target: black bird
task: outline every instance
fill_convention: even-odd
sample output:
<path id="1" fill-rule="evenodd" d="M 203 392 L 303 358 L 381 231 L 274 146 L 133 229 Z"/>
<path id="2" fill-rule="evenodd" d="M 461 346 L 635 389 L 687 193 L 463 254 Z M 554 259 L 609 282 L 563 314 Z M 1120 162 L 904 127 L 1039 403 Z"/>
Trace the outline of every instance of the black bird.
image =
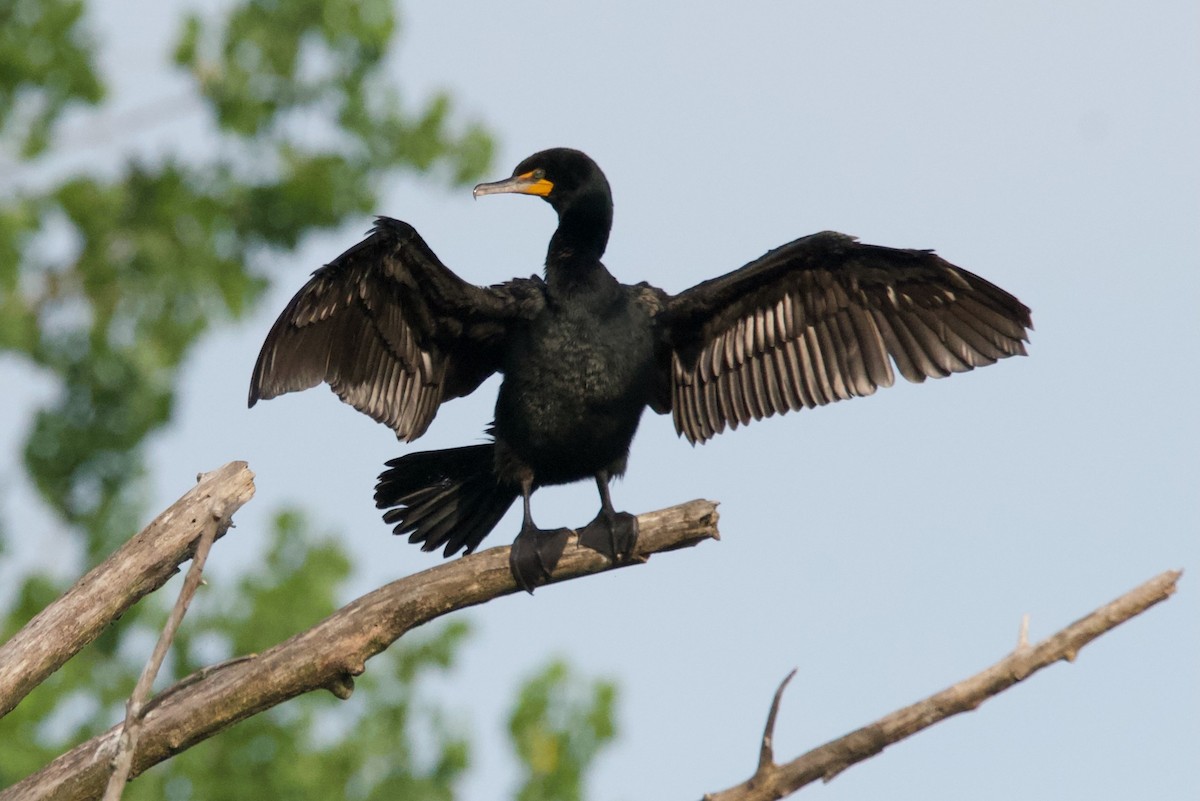
<path id="1" fill-rule="evenodd" d="M 612 196 L 605 176 L 589 156 L 572 149 L 550 149 L 524 159 L 508 179 L 475 187 L 475 197 L 506 192 L 540 196 L 555 209 L 559 221 L 545 260 L 545 275 L 482 288 L 465 282 L 442 264 L 410 224 L 380 216 L 368 237 L 316 272 L 283 311 L 266 338 L 252 377 L 248 403 L 327 382 L 339 397 L 411 441 L 424 434 L 442 402 L 469 394 L 494 372 L 503 373 L 489 444 L 410 454 L 388 462 L 374 495 L 386 521 L 428 551 L 444 546 L 444 556 L 473 551 L 518 496 L 524 500 L 524 519 L 510 558 L 514 576 L 527 591 L 546 581 L 566 542 L 568 530 L 540 531 L 531 520 L 530 496 L 537 487 L 594 478 L 601 497 L 601 511 L 580 533 L 581 541 L 617 559 L 630 554 L 636 538 L 636 518 L 613 509 L 608 481 L 622 474 L 642 411 L 672 412 L 677 431 L 694 444 L 751 420 L 867 394 L 894 382 L 892 362 L 910 382 L 949 375 L 1025 352 L 1030 310 L 1009 293 L 927 251 L 865 245 L 846 235 L 826 231 L 785 244 L 735 271 L 672 296 L 647 284 L 621 285 L 601 263 L 612 224 Z"/>

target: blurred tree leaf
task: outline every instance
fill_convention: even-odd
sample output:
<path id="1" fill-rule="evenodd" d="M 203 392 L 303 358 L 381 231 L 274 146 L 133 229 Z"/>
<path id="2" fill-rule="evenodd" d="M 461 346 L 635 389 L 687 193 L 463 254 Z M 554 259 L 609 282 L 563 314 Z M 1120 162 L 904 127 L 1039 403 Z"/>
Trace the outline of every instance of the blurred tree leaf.
<path id="1" fill-rule="evenodd" d="M 216 155 L 201 159 L 190 152 L 149 161 L 133 157 L 114 175 L 78 175 L 36 192 L 0 185 L 0 345 L 59 379 L 60 394 L 37 412 L 25 446 L 25 463 L 44 501 L 82 535 L 89 564 L 113 549 L 144 513 L 144 449 L 147 438 L 171 420 L 180 365 L 210 326 L 245 314 L 264 291 L 267 270 L 308 233 L 374 210 L 380 184 L 398 170 L 439 171 L 451 181 L 464 182 L 481 174 L 491 157 L 491 140 L 477 124 L 455 125 L 448 96 L 438 95 L 421 107 L 406 109 L 388 71 L 388 56 L 398 25 L 391 0 L 309 0 L 288 3 L 244 0 L 214 19 L 193 15 L 184 20 L 174 54 L 175 64 L 189 75 L 209 116 L 197 115 L 196 140 L 221 139 Z M 103 95 L 82 2 L 15 0 L 0 12 L 0 145 L 13 142 L 37 164 L 52 164 L 54 125 L 70 102 L 97 102 Z M 35 107 L 36 124 L 23 125 L 28 107 Z"/>
<path id="2" fill-rule="evenodd" d="M 92 66 L 95 46 L 82 23 L 85 4 L 82 0 L 5 0 L 0 5 L 0 140 L 15 144 L 15 150 L 25 157 L 34 156 L 46 150 L 54 124 L 71 103 L 94 104 L 103 98 L 104 90 Z"/>
<path id="3" fill-rule="evenodd" d="M 598 754 L 615 738 L 614 710 L 617 690 L 613 683 L 601 680 L 588 683 L 574 676 L 564 662 L 558 661 L 551 664 L 524 684 L 509 720 L 509 730 L 515 750 L 523 766 L 524 777 L 516 797 L 520 801 L 579 801 L 585 797 L 584 779 Z"/>

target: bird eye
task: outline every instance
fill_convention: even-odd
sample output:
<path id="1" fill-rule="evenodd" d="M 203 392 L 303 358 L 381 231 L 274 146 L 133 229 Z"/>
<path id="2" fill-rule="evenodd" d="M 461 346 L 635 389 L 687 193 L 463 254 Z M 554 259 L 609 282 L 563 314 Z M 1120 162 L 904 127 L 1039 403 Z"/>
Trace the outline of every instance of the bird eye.
<path id="1" fill-rule="evenodd" d="M 532 173 L 532 178 L 535 180 L 543 180 L 545 177 L 545 169 L 537 168 Z"/>

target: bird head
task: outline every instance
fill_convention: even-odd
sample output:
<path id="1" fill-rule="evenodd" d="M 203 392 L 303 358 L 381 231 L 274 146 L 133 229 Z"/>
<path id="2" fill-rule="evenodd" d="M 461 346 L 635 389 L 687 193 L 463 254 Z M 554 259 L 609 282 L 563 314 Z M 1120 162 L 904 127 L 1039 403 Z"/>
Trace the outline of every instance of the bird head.
<path id="1" fill-rule="evenodd" d="M 507 193 L 534 195 L 546 200 L 560 213 L 579 197 L 586 195 L 599 195 L 611 203 L 611 192 L 606 178 L 594 161 L 581 151 L 564 148 L 555 148 L 539 152 L 521 161 L 514 170 L 511 177 L 500 181 L 480 184 L 473 189 L 473 196 L 477 198 L 484 195 Z"/>

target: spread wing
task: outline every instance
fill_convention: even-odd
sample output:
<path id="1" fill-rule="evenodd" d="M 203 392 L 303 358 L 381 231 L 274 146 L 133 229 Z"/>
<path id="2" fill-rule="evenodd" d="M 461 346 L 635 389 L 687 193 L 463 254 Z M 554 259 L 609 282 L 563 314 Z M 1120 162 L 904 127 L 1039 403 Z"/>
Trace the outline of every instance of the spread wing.
<path id="1" fill-rule="evenodd" d="M 544 299 L 538 279 L 519 280 L 488 288 L 468 284 L 443 265 L 409 224 L 380 216 L 368 237 L 316 272 L 288 304 L 268 333 L 252 374 L 248 404 L 326 382 L 342 400 L 395 430 L 398 437 L 410 442 L 425 432 L 443 401 L 468 394 L 499 367 L 499 347 L 508 321 L 533 312 Z"/>
<path id="2" fill-rule="evenodd" d="M 1001 288 L 924 250 L 903 250 L 861 244 L 842 233 L 823 232 L 786 244 L 730 274 L 700 284 L 669 299 L 658 319 L 671 350 L 671 405 L 677 430 L 692 442 L 703 442 L 727 428 L 784 412 L 869 394 L 893 383 L 892 362 L 908 381 L 918 382 L 972 369 L 1024 351 L 1032 323 L 1029 308 Z"/>

